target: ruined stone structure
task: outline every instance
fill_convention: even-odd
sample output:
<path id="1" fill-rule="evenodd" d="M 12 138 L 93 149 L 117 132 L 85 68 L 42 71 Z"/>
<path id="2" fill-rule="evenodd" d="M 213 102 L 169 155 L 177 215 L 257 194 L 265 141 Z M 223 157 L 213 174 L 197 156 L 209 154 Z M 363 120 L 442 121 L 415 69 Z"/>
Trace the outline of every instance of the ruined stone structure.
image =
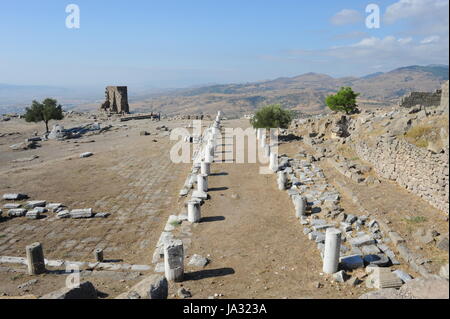
<path id="1" fill-rule="evenodd" d="M 448 114 L 449 112 L 449 81 L 448 81 L 444 83 L 441 90 L 441 97 L 440 108 L 444 110 L 444 113 Z"/>
<path id="2" fill-rule="evenodd" d="M 111 113 L 128 114 L 129 112 L 128 95 L 126 86 L 107 86 L 105 93 L 105 102 L 101 105 L 100 109 Z"/>
<path id="3" fill-rule="evenodd" d="M 403 140 L 385 136 L 381 136 L 374 146 L 364 142 L 355 143 L 355 151 L 361 158 L 373 164 L 375 170 L 380 176 L 397 182 L 400 186 L 404 187 L 409 191 L 419 196 L 428 202 L 433 206 L 449 214 L 449 169 L 448 154 L 444 153 L 438 154 L 434 154 L 422 148 L 417 147 Z"/>
<path id="4" fill-rule="evenodd" d="M 412 92 L 407 95 L 403 97 L 399 104 L 400 107 L 410 108 L 418 105 L 426 107 L 439 106 L 441 102 L 441 88 L 433 93 L 429 92 Z"/>

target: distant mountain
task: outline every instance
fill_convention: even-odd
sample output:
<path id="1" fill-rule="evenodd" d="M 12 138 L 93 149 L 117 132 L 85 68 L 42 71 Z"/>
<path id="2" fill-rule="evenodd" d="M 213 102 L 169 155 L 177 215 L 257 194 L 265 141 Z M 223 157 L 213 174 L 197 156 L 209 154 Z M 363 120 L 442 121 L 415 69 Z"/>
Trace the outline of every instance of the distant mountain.
<path id="1" fill-rule="evenodd" d="M 430 92 L 439 88 L 443 82 L 449 79 L 449 65 L 435 65 L 421 66 L 413 65 L 399 68 L 385 73 L 379 72 L 360 77 L 354 77 L 334 78 L 326 74 L 308 73 L 293 77 L 281 77 L 276 79 L 249 83 L 219 84 L 192 87 L 183 89 L 159 89 L 151 88 L 145 85 L 129 87 L 129 96 L 131 111 L 136 112 L 144 112 L 155 111 L 171 115 L 183 113 L 194 114 L 212 114 L 219 110 L 223 111 L 229 116 L 237 116 L 250 112 L 267 104 L 278 103 L 287 108 L 304 112 L 321 112 L 326 109 L 325 102 L 326 96 L 336 92 L 341 86 L 350 86 L 357 92 L 361 94 L 358 102 L 361 107 L 383 107 L 396 104 L 402 96 L 412 91 L 419 91 Z M 54 97 L 68 109 L 75 108 L 81 110 L 95 110 L 104 97 L 104 90 L 98 87 L 87 90 L 72 89 L 44 86 L 23 86 L 0 84 L 0 113 L 14 112 L 22 112 L 25 106 L 29 105 L 33 99 L 42 99 L 46 97 Z"/>
<path id="2" fill-rule="evenodd" d="M 368 79 L 376 77 L 385 73 L 381 72 L 375 72 L 377 73 L 373 73 L 362 77 L 362 79 Z"/>
<path id="3" fill-rule="evenodd" d="M 443 82 L 449 79 L 449 67 L 445 65 L 430 65 L 426 66 L 409 66 L 396 69 L 385 73 L 379 72 L 361 77 L 334 78 L 325 74 L 309 73 L 293 77 L 283 77 L 268 81 L 240 84 L 214 85 L 174 91 L 169 94 L 146 98 L 141 101 L 136 98 L 133 107 L 140 111 L 156 111 L 168 114 L 189 113 L 212 113 L 222 109 L 229 116 L 235 116 L 252 111 L 264 105 L 278 102 L 287 108 L 307 112 L 320 112 L 326 109 L 325 102 L 326 96 L 335 92 L 342 86 L 351 86 L 355 91 L 361 93 L 358 105 L 369 107 L 382 107 L 396 104 L 401 97 L 411 91 L 421 91 L 430 92 L 439 88 Z"/>

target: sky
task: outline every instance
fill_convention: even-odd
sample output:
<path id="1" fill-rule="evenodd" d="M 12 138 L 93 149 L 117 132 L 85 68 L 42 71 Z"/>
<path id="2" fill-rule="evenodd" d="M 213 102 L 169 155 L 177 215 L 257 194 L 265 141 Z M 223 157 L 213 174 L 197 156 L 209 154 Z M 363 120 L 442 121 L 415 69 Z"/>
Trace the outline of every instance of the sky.
<path id="1" fill-rule="evenodd" d="M 139 87 L 168 88 L 185 87 L 215 83 L 235 83 L 257 81 L 312 72 L 328 74 L 335 77 L 360 76 L 408 65 L 448 64 L 449 34 L 449 0 L 392 0 L 372 1 L 350 0 L 334 1 L 326 0 L 263 0 L 193 0 L 175 1 L 131 0 L 127 1 L 105 0 L 18 0 L 12 1 L 0 0 L 0 83 L 24 85 L 47 85 L 63 87 L 103 87 L 107 85 L 125 85 Z M 366 6 L 373 3 L 380 9 L 380 28 L 368 28 Z M 80 11 L 80 28 L 67 28 L 66 20 L 70 13 L 66 13 L 66 6 L 76 4 Z"/>

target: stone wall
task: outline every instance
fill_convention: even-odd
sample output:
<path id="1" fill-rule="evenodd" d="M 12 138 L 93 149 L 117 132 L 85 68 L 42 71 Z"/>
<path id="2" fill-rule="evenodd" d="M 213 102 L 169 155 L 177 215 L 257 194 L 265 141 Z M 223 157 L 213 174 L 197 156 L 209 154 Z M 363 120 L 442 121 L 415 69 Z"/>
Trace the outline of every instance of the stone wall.
<path id="1" fill-rule="evenodd" d="M 385 136 L 381 136 L 377 140 L 374 145 L 370 145 L 366 142 L 358 142 L 354 144 L 354 149 L 360 158 L 372 164 L 377 174 L 385 178 L 395 181 L 401 186 L 424 199 L 433 206 L 449 214 L 449 181 L 448 150 L 444 153 L 438 154 L 434 154 L 424 149 L 419 148 L 403 140 Z"/>
<path id="2" fill-rule="evenodd" d="M 409 108 L 418 105 L 426 107 L 435 106 L 439 106 L 441 102 L 441 90 L 435 90 L 437 91 L 433 93 L 427 92 L 412 92 L 407 95 L 403 97 L 399 105 L 403 107 Z"/>
<path id="3" fill-rule="evenodd" d="M 105 102 L 101 105 L 101 109 L 106 111 L 110 113 L 129 113 L 128 95 L 126 86 L 107 86 L 105 93 Z"/>
<path id="4" fill-rule="evenodd" d="M 448 114 L 449 112 L 449 81 L 448 81 L 443 84 L 442 89 L 441 97 L 440 108 L 444 110 L 444 113 Z"/>

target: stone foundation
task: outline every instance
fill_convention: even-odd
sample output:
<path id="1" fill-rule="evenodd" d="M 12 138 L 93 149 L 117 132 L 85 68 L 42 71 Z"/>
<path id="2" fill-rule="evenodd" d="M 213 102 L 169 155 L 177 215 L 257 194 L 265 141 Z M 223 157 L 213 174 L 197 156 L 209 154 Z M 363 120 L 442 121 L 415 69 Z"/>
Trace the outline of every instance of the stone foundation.
<path id="1" fill-rule="evenodd" d="M 419 196 L 428 202 L 433 206 L 449 214 L 449 179 L 448 150 L 444 153 L 438 154 L 434 154 L 424 149 L 419 148 L 403 140 L 390 137 L 380 137 L 374 145 L 369 145 L 365 142 L 355 143 L 354 148 L 359 157 L 364 160 L 371 163 L 378 174 L 383 177 L 397 182 L 398 184 L 414 194 Z"/>

